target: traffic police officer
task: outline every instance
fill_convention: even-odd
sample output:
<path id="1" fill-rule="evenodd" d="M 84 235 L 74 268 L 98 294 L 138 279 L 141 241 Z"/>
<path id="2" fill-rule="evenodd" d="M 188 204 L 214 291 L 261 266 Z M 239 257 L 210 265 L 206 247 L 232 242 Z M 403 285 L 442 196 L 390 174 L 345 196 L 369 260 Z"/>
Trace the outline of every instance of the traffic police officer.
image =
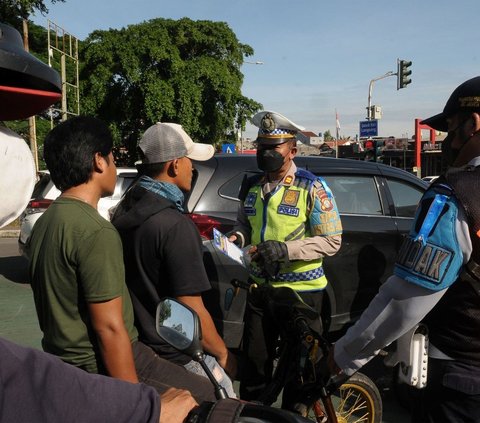
<path id="1" fill-rule="evenodd" d="M 449 167 L 445 173 L 433 183 L 421 199 L 409 237 L 405 240 L 396 263 L 394 273 L 382 287 L 358 321 L 336 344 L 331 364 L 334 371 L 351 375 L 365 364 L 381 349 L 408 331 L 422 320 L 427 324 L 430 343 L 426 387 L 420 391 L 420 400 L 413 409 L 413 422 L 480 422 L 480 200 L 478 194 L 480 190 L 480 76 L 463 83 L 454 90 L 441 113 L 421 122 L 435 129 L 449 132 L 442 146 L 442 154 Z"/>
<path id="2" fill-rule="evenodd" d="M 247 179 L 242 185 L 241 196 L 242 201 L 234 230 L 230 235 L 230 239 L 242 247 L 251 245 L 250 251 L 251 257 L 250 276 L 256 283 L 269 283 L 275 287 L 287 286 L 297 291 L 305 302 L 320 312 L 323 296 L 327 281 L 322 264 L 323 257 L 335 254 L 341 246 L 342 227 L 333 195 L 324 180 L 305 170 L 298 169 L 293 160 L 297 152 L 296 133 L 304 129 L 282 115 L 272 111 L 262 111 L 254 116 L 252 120 L 259 129 L 257 140 L 257 165 L 264 173 Z M 246 365 L 242 372 L 240 394 L 242 399 L 255 400 L 271 377 L 274 348 L 279 333 L 276 322 L 264 312 L 260 299 L 253 292 L 248 299 L 245 321 L 244 346 Z M 311 322 L 317 331 L 322 332 L 321 321 Z M 289 399 L 284 388 L 284 405 Z"/>

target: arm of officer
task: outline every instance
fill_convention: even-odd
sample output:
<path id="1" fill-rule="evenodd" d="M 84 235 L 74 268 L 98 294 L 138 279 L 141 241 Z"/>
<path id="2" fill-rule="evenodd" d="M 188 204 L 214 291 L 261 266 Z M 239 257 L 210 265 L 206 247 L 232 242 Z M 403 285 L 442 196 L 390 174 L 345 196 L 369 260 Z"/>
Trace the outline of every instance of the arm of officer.
<path id="1" fill-rule="evenodd" d="M 311 260 L 326 256 L 331 256 L 337 253 L 341 246 L 342 236 L 342 227 L 339 213 L 333 195 L 324 182 L 317 180 L 312 186 L 310 193 L 310 205 L 307 211 L 308 219 L 306 223 L 312 236 L 301 240 L 294 240 L 286 242 L 289 258 L 291 260 Z"/>
<path id="2" fill-rule="evenodd" d="M 368 362 L 383 348 L 401 336 L 420 322 L 437 303 L 449 288 L 438 291 L 433 291 L 424 287 L 410 283 L 397 276 L 391 276 L 381 287 L 379 292 L 362 314 L 360 318 L 334 346 L 334 359 L 336 364 L 345 374 L 350 376 Z"/>
<path id="3" fill-rule="evenodd" d="M 342 239 L 341 235 L 325 236 L 319 236 L 319 235 L 300 240 L 288 241 L 284 243 L 287 245 L 289 260 L 310 260 L 325 256 L 332 256 L 337 253 L 341 246 Z"/>

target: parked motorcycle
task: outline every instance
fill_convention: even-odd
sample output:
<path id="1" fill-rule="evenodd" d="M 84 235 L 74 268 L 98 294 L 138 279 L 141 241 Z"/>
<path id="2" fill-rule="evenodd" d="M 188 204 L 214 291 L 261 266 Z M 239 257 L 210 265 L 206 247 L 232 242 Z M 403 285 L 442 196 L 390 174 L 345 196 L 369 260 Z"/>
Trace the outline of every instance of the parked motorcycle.
<path id="1" fill-rule="evenodd" d="M 298 422 L 315 421 L 325 423 L 347 423 L 358 422 L 377 423 L 381 422 L 382 408 L 380 393 L 372 381 L 365 375 L 357 373 L 347 381 L 337 378 L 330 378 L 327 370 L 326 359 L 330 345 L 327 341 L 308 326 L 306 316 L 311 318 L 319 314 L 303 302 L 296 292 L 288 288 L 274 288 L 268 285 L 257 287 L 244 282 L 236 281 L 236 286 L 256 290 L 258 295 L 264 296 L 269 309 L 277 318 L 282 319 L 284 330 L 280 336 L 278 348 L 278 358 L 272 381 L 266 387 L 257 404 L 228 399 L 225 390 L 220 386 L 203 360 L 203 351 L 201 347 L 201 329 L 198 317 L 192 309 L 172 299 L 164 299 L 157 308 L 157 331 L 162 338 L 179 350 L 189 355 L 200 363 L 215 387 L 216 396 L 220 401 L 214 404 L 203 404 L 191 413 L 187 422 L 201 423 L 211 421 L 215 404 L 230 402 L 232 407 L 240 407 L 235 411 L 237 420 L 217 420 L 224 422 L 232 421 L 245 423 L 278 422 Z M 271 407 L 287 383 L 295 382 L 299 400 L 295 407 L 295 412 Z"/>
<path id="2" fill-rule="evenodd" d="M 191 356 L 194 360 L 198 361 L 214 386 L 217 402 L 204 402 L 190 412 L 185 423 L 305 423 L 309 421 L 296 414 L 283 410 L 263 405 L 228 398 L 226 391 L 215 378 L 204 360 L 204 354 L 201 344 L 201 328 L 199 318 L 194 310 L 174 299 L 167 298 L 161 301 L 157 307 L 156 320 L 156 326 L 159 336 L 175 348 L 184 353 Z"/>
<path id="3" fill-rule="evenodd" d="M 359 372 L 348 378 L 341 376 L 331 376 L 327 364 L 331 343 L 310 327 L 308 323 L 320 318 L 319 313 L 305 303 L 295 291 L 288 287 L 274 287 L 268 284 L 258 285 L 249 281 L 232 280 L 232 285 L 238 289 L 247 289 L 251 296 L 256 296 L 255 304 L 263 304 L 264 313 L 269 313 L 272 319 L 278 322 L 280 334 L 276 349 L 275 366 L 272 378 L 259 397 L 259 401 L 267 406 L 273 404 L 288 383 L 291 396 L 294 392 L 294 397 L 289 399 L 289 409 L 318 422 L 339 423 L 380 423 L 382 419 L 382 402 L 380 393 L 373 381 L 365 375 Z"/>

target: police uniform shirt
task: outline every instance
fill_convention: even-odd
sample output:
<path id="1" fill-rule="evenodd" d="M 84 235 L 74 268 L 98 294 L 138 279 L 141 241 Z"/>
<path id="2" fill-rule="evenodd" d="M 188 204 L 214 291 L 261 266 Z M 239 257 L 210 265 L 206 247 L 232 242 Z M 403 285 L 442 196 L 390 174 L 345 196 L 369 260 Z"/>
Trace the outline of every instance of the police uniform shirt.
<path id="1" fill-rule="evenodd" d="M 322 256 L 332 256 L 340 249 L 341 243 L 341 235 L 330 235 L 326 233 L 321 236 L 313 236 L 303 239 L 290 241 L 286 242 L 289 258 L 291 260 L 309 260 L 316 259 Z M 283 184 L 292 185 L 298 168 L 292 160 L 291 167 L 281 181 L 262 183 L 263 196 L 275 189 L 278 184 Z M 250 224 L 244 210 L 243 205 L 239 209 L 237 219 L 237 224 L 235 229 L 245 234 L 250 234 L 251 230 Z M 288 184 L 285 181 L 290 181 Z M 246 243 L 249 243 L 248 238 Z"/>

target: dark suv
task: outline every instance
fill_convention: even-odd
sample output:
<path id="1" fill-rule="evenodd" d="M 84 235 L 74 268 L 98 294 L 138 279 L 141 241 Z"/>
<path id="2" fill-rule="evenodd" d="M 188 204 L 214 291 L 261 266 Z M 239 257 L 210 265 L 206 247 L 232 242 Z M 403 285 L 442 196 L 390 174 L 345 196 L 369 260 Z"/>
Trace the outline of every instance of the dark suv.
<path id="1" fill-rule="evenodd" d="M 377 292 L 379 287 L 392 272 L 394 262 L 404 234 L 408 232 L 419 200 L 428 184 L 410 173 L 396 168 L 372 162 L 314 156 L 297 156 L 294 161 L 298 166 L 324 178 L 333 192 L 340 212 L 344 231 L 341 250 L 334 256 L 325 258 L 324 265 L 329 283 L 326 290 L 323 318 L 325 326 L 331 333 L 343 330 L 355 320 Z M 245 307 L 245 292 L 236 292 L 229 282 L 234 278 L 246 280 L 248 276 L 246 270 L 213 248 L 211 240 L 213 226 L 226 233 L 234 224 L 239 203 L 238 197 L 240 186 L 245 175 L 251 175 L 259 172 L 254 155 L 226 155 L 215 155 L 210 161 L 195 163 L 196 172 L 192 191 L 187 200 L 187 211 L 198 227 L 205 240 L 204 260 L 213 288 L 204 298 L 215 319 L 217 326 L 229 347 L 235 348 L 240 345 L 243 328 L 243 315 Z"/>

